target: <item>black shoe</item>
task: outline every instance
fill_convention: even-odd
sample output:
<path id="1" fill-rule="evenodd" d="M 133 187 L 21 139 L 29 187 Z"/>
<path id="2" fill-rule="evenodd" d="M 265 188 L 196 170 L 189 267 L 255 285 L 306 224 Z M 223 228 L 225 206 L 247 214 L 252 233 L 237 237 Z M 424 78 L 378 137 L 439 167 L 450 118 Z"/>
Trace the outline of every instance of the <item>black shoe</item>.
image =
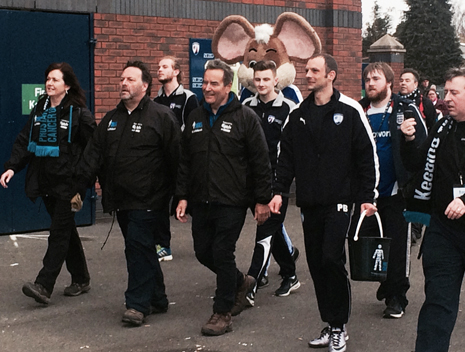
<path id="1" fill-rule="evenodd" d="M 283 279 L 280 287 L 275 291 L 275 295 L 277 296 L 284 297 L 289 295 L 291 291 L 297 290 L 300 286 L 300 282 L 298 280 L 296 276 L 292 278 L 288 277 Z"/>
<path id="2" fill-rule="evenodd" d="M 81 294 L 85 293 L 89 291 L 91 287 L 89 282 L 87 283 L 80 284 L 78 283 L 73 283 L 69 286 L 64 289 L 64 295 L 67 296 L 77 296 Z"/>
<path id="3" fill-rule="evenodd" d="M 298 248 L 294 246 L 293 249 L 293 250 L 291 254 L 292 260 L 293 258 L 294 263 L 297 262 L 298 258 L 299 258 L 300 252 Z"/>
<path id="4" fill-rule="evenodd" d="M 257 288 L 263 288 L 268 286 L 269 284 L 269 280 L 267 275 L 263 275 L 261 279 L 258 283 Z"/>
<path id="5" fill-rule="evenodd" d="M 36 299 L 34 300 L 39 303 L 48 304 L 50 300 L 50 294 L 41 284 L 37 283 L 35 283 L 28 282 L 22 286 L 22 291 L 26 296 Z"/>
<path id="6" fill-rule="evenodd" d="M 169 305 L 163 306 L 157 306 L 151 305 L 150 309 L 150 313 L 148 314 L 159 314 L 166 313 L 168 310 Z"/>
<path id="7" fill-rule="evenodd" d="M 389 299 L 386 299 L 386 303 L 387 307 L 384 311 L 384 313 L 383 317 L 385 318 L 398 319 L 402 317 L 404 313 L 404 309 L 397 298 L 398 297 L 393 297 Z"/>

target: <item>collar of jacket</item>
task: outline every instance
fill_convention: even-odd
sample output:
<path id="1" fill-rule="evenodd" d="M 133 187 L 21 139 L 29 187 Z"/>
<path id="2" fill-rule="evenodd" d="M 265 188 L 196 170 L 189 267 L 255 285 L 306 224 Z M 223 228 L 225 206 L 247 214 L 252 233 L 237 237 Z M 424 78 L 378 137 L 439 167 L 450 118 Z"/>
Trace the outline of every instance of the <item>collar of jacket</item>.
<path id="1" fill-rule="evenodd" d="M 273 102 L 272 106 L 275 107 L 280 107 L 283 105 L 284 99 L 284 94 L 283 96 L 282 91 L 279 90 L 278 93 L 278 95 Z M 250 106 L 258 106 L 259 102 L 259 95 L 257 92 L 254 97 L 249 98 L 250 100 Z"/>
<path id="2" fill-rule="evenodd" d="M 341 93 L 335 88 L 333 88 L 333 93 L 331 97 L 329 102 L 326 104 L 333 104 L 339 101 Z M 314 93 L 315 92 L 311 92 L 311 93 L 305 100 L 310 104 L 315 104 Z"/>
<path id="3" fill-rule="evenodd" d="M 180 85 L 172 92 L 170 96 L 177 95 L 182 95 L 184 92 L 184 88 L 182 84 L 178 84 Z M 157 96 L 166 96 L 165 91 L 164 93 L 163 85 L 159 90 Z"/>
<path id="4" fill-rule="evenodd" d="M 137 110 L 143 110 L 148 101 L 151 101 L 150 97 L 146 95 L 145 95 L 139 103 L 137 107 L 131 112 L 133 112 Z M 117 106 L 118 109 L 121 109 L 127 112 L 128 110 L 123 102 L 121 100 Z"/>
<path id="5" fill-rule="evenodd" d="M 204 99 L 203 101 L 203 105 L 204 109 L 208 112 L 210 116 L 215 116 L 217 119 L 229 106 L 234 107 L 236 102 L 238 103 L 238 100 L 235 94 L 236 93 L 230 92 L 229 94 L 228 101 L 223 105 L 219 108 L 216 114 L 214 114 L 211 108 L 210 104 L 206 103 Z"/>

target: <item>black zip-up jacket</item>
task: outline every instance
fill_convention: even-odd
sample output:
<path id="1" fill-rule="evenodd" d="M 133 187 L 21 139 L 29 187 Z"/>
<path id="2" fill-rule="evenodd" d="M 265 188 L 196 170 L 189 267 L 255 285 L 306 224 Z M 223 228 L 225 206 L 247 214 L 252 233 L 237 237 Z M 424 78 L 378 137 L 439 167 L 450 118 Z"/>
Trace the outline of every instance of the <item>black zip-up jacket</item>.
<path id="1" fill-rule="evenodd" d="M 267 204 L 271 199 L 271 170 L 266 141 L 258 117 L 251 109 L 240 104 L 234 94 L 230 93 L 230 102 L 219 110 L 219 115 L 211 128 L 209 121 L 212 113 L 207 104 L 200 106 L 190 114 L 183 133 L 181 159 L 177 181 L 176 196 L 189 202 L 198 203 L 208 203 L 237 206 L 249 206 L 254 203 Z"/>
<path id="2" fill-rule="evenodd" d="M 442 224 L 455 230 L 460 232 L 465 233 L 465 216 L 454 220 L 448 219 L 444 213 L 448 205 L 453 199 L 453 187 L 461 184 L 459 175 L 465 173 L 465 122 L 456 123 L 452 131 L 448 133 L 440 143 L 435 155 L 428 155 L 429 150 L 433 139 L 438 137 L 439 134 L 438 129 L 441 127 L 443 120 L 440 120 L 433 126 L 428 137 L 420 146 L 415 142 L 416 138 L 413 141 L 407 142 L 403 139 L 401 144 L 403 161 L 408 169 L 413 172 L 424 172 L 427 162 L 431 163 L 431 160 L 435 160 L 434 171 L 432 182 L 431 207 L 431 212 L 439 218 Z M 461 246 L 465 247 L 465 237 L 452 239 L 455 241 L 460 241 Z M 465 204 L 465 195 L 460 197 Z"/>
<path id="3" fill-rule="evenodd" d="M 401 156 L 401 141 L 404 139 L 403 134 L 400 129 L 400 126 L 406 118 L 414 117 L 417 124 L 415 138 L 418 145 L 427 138 L 427 128 L 420 112 L 417 107 L 411 100 L 402 98 L 396 94 L 392 94 L 391 98 L 393 102 L 392 113 L 390 114 L 388 122 L 391 135 L 393 160 L 397 182 L 400 189 L 402 189 L 409 180 L 412 175 L 404 167 Z M 370 100 L 366 97 L 359 101 L 365 111 L 367 110 L 370 104 Z M 413 115 L 405 117 L 405 113 L 406 109 L 412 111 Z"/>
<path id="4" fill-rule="evenodd" d="M 378 161 L 375 145 L 369 124 L 360 105 L 355 101 L 340 93 L 334 88 L 330 102 L 322 106 L 315 106 L 314 101 L 314 93 L 310 94 L 306 99 L 291 112 L 283 130 L 276 173 L 275 193 L 285 193 L 289 191 L 290 185 L 295 176 L 296 188 L 296 204 L 301 208 L 342 203 L 346 204 L 355 203 L 373 203 L 377 197 L 376 188 L 379 180 Z"/>
<path id="5" fill-rule="evenodd" d="M 185 128 L 185 121 L 188 116 L 193 110 L 199 106 L 198 100 L 195 94 L 191 91 L 184 88 L 181 83 L 176 90 L 172 92 L 170 96 L 165 95 L 163 87 L 162 86 L 158 92 L 158 96 L 154 98 L 154 101 L 160 104 L 164 105 L 168 107 L 173 111 L 182 130 Z"/>
<path id="6" fill-rule="evenodd" d="M 117 108 L 107 113 L 98 126 L 83 155 L 83 161 L 80 166 L 81 181 L 87 182 L 97 175 L 102 189 L 102 204 L 105 212 L 110 212 L 116 210 L 158 210 L 163 209 L 167 206 L 170 196 L 173 194 L 179 158 L 179 148 L 181 133 L 175 116 L 167 107 L 154 102 L 146 95 L 130 115 L 122 101 Z"/>
<path id="7" fill-rule="evenodd" d="M 57 108 L 57 119 L 59 146 L 59 157 L 38 157 L 27 150 L 32 122 L 35 117 L 42 115 L 46 98 L 42 98 L 31 112 L 28 120 L 14 142 L 10 158 L 4 165 L 5 170 L 12 169 L 16 174 L 28 165 L 25 186 L 26 195 L 33 200 L 40 196 L 49 195 L 59 199 L 69 200 L 75 195 L 74 186 L 76 179 L 77 166 L 83 151 L 91 137 L 96 125 L 93 115 L 87 108 L 73 106 L 71 126 L 71 143 L 68 142 L 69 134 L 70 107 L 66 96 Z"/>
<path id="8" fill-rule="evenodd" d="M 243 104 L 253 109 L 256 114 L 260 117 L 262 127 L 264 131 L 268 146 L 271 165 L 274 173 L 277 164 L 278 146 L 284 124 L 290 112 L 296 105 L 292 100 L 285 98 L 281 91 L 279 91 L 278 96 L 272 102 L 264 103 L 259 99 L 258 93 L 254 96 L 244 100 Z"/>

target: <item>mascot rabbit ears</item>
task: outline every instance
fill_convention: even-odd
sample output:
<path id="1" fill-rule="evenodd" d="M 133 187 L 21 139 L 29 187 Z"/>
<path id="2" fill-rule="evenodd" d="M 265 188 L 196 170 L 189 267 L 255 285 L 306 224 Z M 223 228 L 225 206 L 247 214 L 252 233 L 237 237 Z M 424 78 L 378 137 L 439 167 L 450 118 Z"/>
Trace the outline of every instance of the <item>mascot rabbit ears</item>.
<path id="1" fill-rule="evenodd" d="M 278 17 L 273 28 L 268 24 L 264 24 L 254 28 L 244 16 L 232 15 L 225 18 L 220 24 L 214 34 L 212 41 L 212 50 L 214 55 L 227 63 L 232 64 L 243 60 L 245 65 L 249 66 L 246 61 L 249 54 L 256 53 L 263 54 L 261 59 L 279 59 L 274 60 L 278 67 L 282 64 L 290 61 L 291 59 L 297 62 L 305 63 L 313 54 L 321 52 L 321 44 L 320 39 L 310 24 L 301 16 L 295 13 L 289 12 L 285 12 Z M 266 54 L 269 51 L 273 53 L 272 57 L 268 58 Z"/>

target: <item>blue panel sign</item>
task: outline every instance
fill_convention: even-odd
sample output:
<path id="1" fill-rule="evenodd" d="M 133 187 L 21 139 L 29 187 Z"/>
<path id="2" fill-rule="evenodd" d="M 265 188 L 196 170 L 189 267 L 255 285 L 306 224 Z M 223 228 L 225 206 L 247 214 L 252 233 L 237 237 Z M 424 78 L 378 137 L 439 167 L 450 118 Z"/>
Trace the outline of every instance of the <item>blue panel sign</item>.
<path id="1" fill-rule="evenodd" d="M 190 65 L 189 69 L 190 71 L 190 90 L 194 92 L 198 96 L 199 101 L 203 98 L 202 89 L 203 76 L 206 62 L 215 59 L 211 49 L 211 39 L 199 39 L 191 38 L 189 41 L 190 49 L 189 53 Z"/>

